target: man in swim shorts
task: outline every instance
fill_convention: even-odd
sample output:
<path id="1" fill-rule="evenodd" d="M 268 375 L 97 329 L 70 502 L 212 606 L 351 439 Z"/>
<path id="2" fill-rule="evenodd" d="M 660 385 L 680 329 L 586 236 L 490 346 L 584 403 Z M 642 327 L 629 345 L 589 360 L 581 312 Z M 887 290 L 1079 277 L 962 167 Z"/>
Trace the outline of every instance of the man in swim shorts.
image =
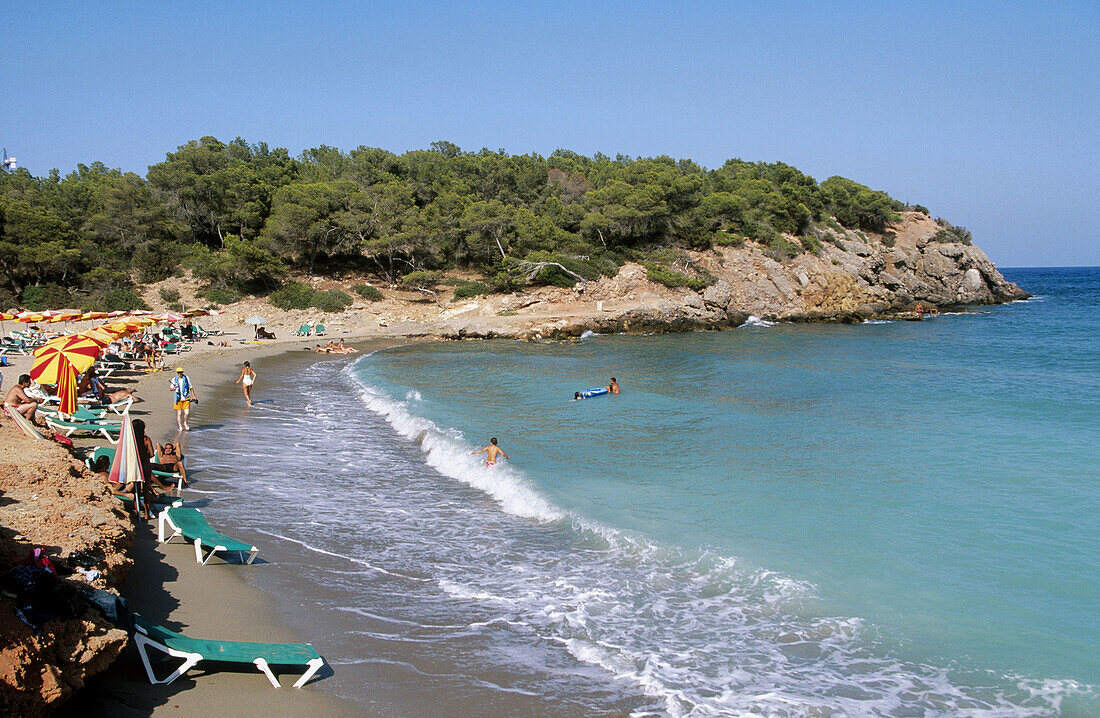
<path id="1" fill-rule="evenodd" d="M 24 374 L 19 377 L 17 385 L 11 388 L 5 398 L 4 403 L 8 410 L 18 412 L 28 419 L 32 424 L 36 423 L 36 413 L 38 402 L 28 395 L 25 390 L 31 385 L 31 378 L 28 374 Z"/>
<path id="2" fill-rule="evenodd" d="M 492 437 L 490 441 L 489 445 L 477 451 L 470 453 L 474 455 L 485 452 L 487 453 L 486 466 L 494 466 L 498 459 L 498 456 L 502 456 L 506 459 L 511 458 L 499 448 L 497 437 Z"/>
<path id="3" fill-rule="evenodd" d="M 190 431 L 188 420 L 191 402 L 199 403 L 194 393 L 193 386 L 181 367 L 177 367 L 176 372 L 176 377 L 171 380 L 170 385 L 173 392 L 174 402 L 174 407 L 177 413 L 177 423 L 180 431 Z"/>

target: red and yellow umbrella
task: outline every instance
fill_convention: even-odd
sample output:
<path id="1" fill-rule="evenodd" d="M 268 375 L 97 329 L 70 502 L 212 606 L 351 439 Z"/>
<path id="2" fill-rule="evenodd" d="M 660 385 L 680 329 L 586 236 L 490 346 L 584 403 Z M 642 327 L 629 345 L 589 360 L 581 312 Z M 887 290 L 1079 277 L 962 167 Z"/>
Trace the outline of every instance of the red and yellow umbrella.
<path id="1" fill-rule="evenodd" d="M 48 318 L 49 316 L 37 313 L 25 312 L 16 317 L 16 321 L 26 323 L 42 322 Z"/>
<path id="2" fill-rule="evenodd" d="M 84 372 L 92 365 L 102 349 L 96 342 L 84 337 L 71 336 L 61 338 L 36 349 L 34 353 L 34 359 L 29 373 L 31 377 L 42 384 L 57 384 L 62 373 L 69 365 L 79 372 Z"/>
<path id="3" fill-rule="evenodd" d="M 58 369 L 57 395 L 60 400 L 58 411 L 63 414 L 72 414 L 78 409 L 77 386 L 77 370 L 68 362 L 62 359 Z"/>
<path id="4" fill-rule="evenodd" d="M 80 316 L 80 321 L 87 321 L 108 318 L 108 314 L 103 312 L 86 312 Z"/>
<path id="5" fill-rule="evenodd" d="M 141 328 L 139 325 L 129 323 L 125 321 L 117 321 L 100 328 L 107 328 L 113 331 L 118 331 L 127 334 L 137 331 Z"/>
<path id="6" fill-rule="evenodd" d="M 91 329 L 80 333 L 78 336 L 86 337 L 95 341 L 103 347 L 105 347 L 117 340 L 118 335 L 108 330 L 100 329 Z"/>

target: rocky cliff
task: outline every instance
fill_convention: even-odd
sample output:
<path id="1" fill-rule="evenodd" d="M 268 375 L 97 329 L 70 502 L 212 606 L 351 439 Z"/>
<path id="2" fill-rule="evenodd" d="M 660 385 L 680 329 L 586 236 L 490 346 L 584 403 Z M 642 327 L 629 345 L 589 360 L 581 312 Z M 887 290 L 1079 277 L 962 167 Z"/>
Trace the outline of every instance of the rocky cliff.
<path id="1" fill-rule="evenodd" d="M 133 541 L 133 525 L 103 484 L 59 446 L 30 440 L 20 435 L 8 419 L 0 427 L 0 575 L 6 574 L 13 566 L 26 558 L 34 547 L 40 548 L 63 568 L 86 567 L 100 575 L 92 580 L 77 572 L 61 581 L 74 589 L 89 583 L 99 588 L 112 589 L 120 584 L 132 562 L 126 553 Z M 0 598 L 0 716 L 38 716 L 50 712 L 84 684 L 88 677 L 106 668 L 124 647 L 128 637 L 89 608 L 76 617 L 46 621 L 40 635 L 16 616 L 16 601 L 9 595 Z"/>
<path id="2" fill-rule="evenodd" d="M 686 252 L 680 271 L 710 280 L 704 290 L 669 288 L 647 280 L 646 268 L 627 263 L 615 277 L 576 285 L 572 290 L 545 288 L 522 294 L 466 302 L 440 311 L 442 325 L 424 331 L 452 338 L 503 336 L 522 338 L 563 338 L 593 331 L 600 333 L 627 332 L 661 332 L 722 328 L 741 325 L 751 316 L 774 321 L 824 321 L 855 322 L 871 318 L 911 318 L 918 303 L 926 309 L 1009 302 L 1030 295 L 1005 279 L 981 249 L 968 243 L 935 241 L 942 227 L 922 212 L 906 212 L 890 234 L 879 235 L 835 229 L 827 232 L 817 253 L 803 252 L 792 258 L 776 256 L 762 245 L 752 243 L 705 252 Z"/>

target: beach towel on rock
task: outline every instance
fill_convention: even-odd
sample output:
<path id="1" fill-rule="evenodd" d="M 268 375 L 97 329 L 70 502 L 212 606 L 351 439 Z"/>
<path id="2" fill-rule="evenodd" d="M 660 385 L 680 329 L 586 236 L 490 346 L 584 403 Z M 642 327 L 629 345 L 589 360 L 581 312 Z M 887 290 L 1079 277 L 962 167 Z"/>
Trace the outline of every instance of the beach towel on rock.
<path id="1" fill-rule="evenodd" d="M 35 630 L 36 634 L 41 635 L 43 625 L 50 620 L 57 619 L 66 620 L 84 613 L 84 604 L 80 602 L 78 590 L 69 584 L 59 580 L 53 572 L 43 567 L 35 566 L 17 566 L 4 575 L 0 582 L 4 590 L 14 595 L 16 603 L 15 612 L 18 618 Z"/>
<path id="2" fill-rule="evenodd" d="M 99 612 L 111 623 L 131 635 L 135 632 L 135 626 L 133 616 L 125 599 L 110 592 L 85 585 L 81 590 L 81 597 L 86 603 Z"/>

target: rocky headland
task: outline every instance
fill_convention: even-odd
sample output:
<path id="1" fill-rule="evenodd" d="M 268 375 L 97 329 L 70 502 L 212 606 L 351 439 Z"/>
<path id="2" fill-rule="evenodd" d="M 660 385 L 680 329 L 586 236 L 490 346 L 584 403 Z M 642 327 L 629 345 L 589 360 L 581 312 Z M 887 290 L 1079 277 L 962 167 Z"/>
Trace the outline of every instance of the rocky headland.
<path id="1" fill-rule="evenodd" d="M 501 336 L 519 338 L 568 338 L 589 331 L 600 333 L 636 333 L 669 332 L 738 327 L 752 316 L 771 321 L 808 322 L 858 322 L 873 318 L 914 319 L 918 304 L 927 310 L 1009 302 L 1031 296 L 1004 278 L 980 247 L 959 242 L 934 241 L 941 227 L 924 213 L 906 212 L 891 237 L 843 230 L 832 234 L 816 254 L 805 252 L 790 258 L 776 258 L 763 246 L 748 242 L 739 247 L 721 247 L 711 251 L 689 253 L 682 269 L 710 279 L 705 289 L 671 288 L 649 281 L 645 267 L 628 262 L 615 277 L 577 284 L 571 291 L 551 288 L 466 303 L 445 312 L 434 332 L 449 338 Z"/>
<path id="2" fill-rule="evenodd" d="M 569 288 L 551 286 L 529 287 L 522 292 L 458 298 L 445 282 L 432 292 L 416 292 L 377 283 L 382 299 L 370 302 L 355 295 L 351 288 L 361 280 L 307 279 L 318 290 L 341 289 L 354 297 L 354 303 L 342 312 L 324 313 L 315 309 L 279 310 L 257 296 L 224 307 L 227 313 L 218 320 L 223 326 L 250 334 L 244 318 L 260 314 L 281 339 L 289 339 L 302 324 L 323 321 L 331 335 L 345 335 L 348 340 L 365 337 L 568 339 L 589 331 L 597 333 L 656 333 L 727 329 L 743 325 L 750 317 L 783 322 L 859 322 L 869 319 L 917 320 L 916 307 L 941 310 L 1025 299 L 1031 295 L 1003 277 L 981 248 L 965 242 L 940 241 L 942 226 L 925 214 L 909 210 L 887 235 L 832 229 L 816 252 L 801 252 L 793 257 L 777 256 L 764 245 L 751 242 L 699 252 L 685 251 L 673 270 L 706 282 L 701 289 L 666 286 L 651 280 L 644 265 L 627 261 L 615 276 L 580 282 Z M 201 305 L 198 282 L 190 278 L 173 278 L 147 287 L 143 299 L 156 310 L 166 310 L 158 291 L 167 288 L 180 292 L 187 306 Z M 470 280 L 478 277 L 452 272 L 454 278 Z"/>

